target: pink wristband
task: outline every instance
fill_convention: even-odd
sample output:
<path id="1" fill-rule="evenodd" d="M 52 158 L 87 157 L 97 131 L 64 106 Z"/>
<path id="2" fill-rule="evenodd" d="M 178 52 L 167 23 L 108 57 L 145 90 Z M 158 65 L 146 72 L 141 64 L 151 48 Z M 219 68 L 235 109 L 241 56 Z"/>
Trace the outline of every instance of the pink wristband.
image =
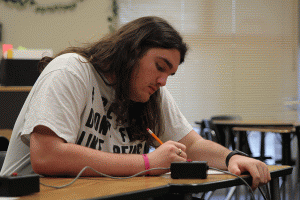
<path id="1" fill-rule="evenodd" d="M 144 161 L 145 166 L 145 170 L 148 170 L 150 169 L 150 165 L 149 160 L 146 154 L 142 154 Z M 149 171 L 145 173 L 148 174 L 149 174 L 149 172 Z"/>

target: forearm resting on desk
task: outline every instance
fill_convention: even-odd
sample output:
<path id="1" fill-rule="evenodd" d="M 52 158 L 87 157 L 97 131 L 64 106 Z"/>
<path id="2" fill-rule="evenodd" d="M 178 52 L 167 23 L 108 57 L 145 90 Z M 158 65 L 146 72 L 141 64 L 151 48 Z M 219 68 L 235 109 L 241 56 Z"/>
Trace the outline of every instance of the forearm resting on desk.
<path id="1" fill-rule="evenodd" d="M 207 162 L 210 167 L 214 167 L 220 169 L 226 170 L 227 168 L 225 163 L 226 157 L 231 151 L 228 149 L 216 143 L 209 140 L 204 139 L 200 139 L 193 143 L 187 151 L 188 157 L 189 159 L 194 160 L 207 161 Z"/>
<path id="2" fill-rule="evenodd" d="M 34 171 L 39 174 L 48 175 L 63 175 L 76 176 L 84 167 L 89 166 L 102 173 L 115 176 L 129 176 L 145 170 L 144 162 L 141 155 L 117 154 L 104 152 L 96 150 L 75 144 L 67 143 L 56 135 L 56 134 L 46 127 L 35 128 L 31 136 L 30 145 L 31 163 Z M 83 174 L 83 176 L 100 176 L 91 170 L 86 170 Z"/>

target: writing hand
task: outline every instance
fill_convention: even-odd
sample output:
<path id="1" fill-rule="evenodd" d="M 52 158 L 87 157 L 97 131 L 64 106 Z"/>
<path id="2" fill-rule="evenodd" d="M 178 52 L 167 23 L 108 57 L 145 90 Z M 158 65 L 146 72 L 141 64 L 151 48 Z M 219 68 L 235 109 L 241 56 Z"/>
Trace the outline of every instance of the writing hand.
<path id="1" fill-rule="evenodd" d="M 170 167 L 170 166 L 172 162 L 185 161 L 187 160 L 187 154 L 185 153 L 186 149 L 186 146 L 180 143 L 173 141 L 168 141 L 163 144 L 157 148 L 157 149 L 152 152 L 148 154 L 149 161 L 150 163 L 150 167 L 153 168 L 161 167 L 166 168 Z M 168 172 L 166 171 L 168 170 L 155 170 L 150 172 L 151 175 L 157 175 Z"/>

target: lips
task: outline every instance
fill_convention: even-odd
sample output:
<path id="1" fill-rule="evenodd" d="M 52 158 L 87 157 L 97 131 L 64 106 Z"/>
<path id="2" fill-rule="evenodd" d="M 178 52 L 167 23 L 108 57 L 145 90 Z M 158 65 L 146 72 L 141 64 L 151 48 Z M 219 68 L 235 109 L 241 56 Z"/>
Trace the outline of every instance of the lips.
<path id="1" fill-rule="evenodd" d="M 153 86 L 149 86 L 150 90 L 151 90 L 151 94 L 153 94 L 157 89 L 157 87 Z"/>

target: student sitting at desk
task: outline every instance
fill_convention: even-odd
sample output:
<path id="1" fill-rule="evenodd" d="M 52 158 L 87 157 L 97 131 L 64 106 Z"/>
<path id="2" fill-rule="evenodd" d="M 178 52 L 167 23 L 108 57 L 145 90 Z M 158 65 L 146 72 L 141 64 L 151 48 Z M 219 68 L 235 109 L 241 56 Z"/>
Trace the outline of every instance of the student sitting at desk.
<path id="1" fill-rule="evenodd" d="M 42 72 L 31 91 L 22 109 L 14 127 L 11 140 L 1 174 L 22 173 L 35 173 L 47 175 L 64 175 L 75 176 L 87 165 L 98 171 L 112 176 L 127 176 L 135 174 L 149 168 L 169 167 L 173 161 L 200 160 L 207 161 L 209 166 L 222 169 L 227 169 L 225 161 L 231 151 L 216 143 L 204 139 L 195 132 L 179 110 L 170 94 L 165 86 L 169 76 L 175 75 L 179 65 L 184 62 L 187 47 L 178 32 L 171 27 L 165 20 L 157 17 L 143 17 L 126 24 L 116 32 L 94 43 L 84 47 L 74 47 L 66 49 L 54 58 L 46 57 L 41 60 L 40 65 Z M 263 162 L 244 156 L 235 154 L 229 160 L 228 171 L 238 175 L 245 171 L 249 171 L 253 179 L 252 189 L 270 181 L 270 174 L 267 167 Z M 159 146 L 147 131 L 149 127 L 164 143 Z M 158 147 L 149 154 L 142 154 L 146 144 Z M 152 170 L 149 175 L 158 175 L 166 172 L 166 170 Z M 91 170 L 86 170 L 83 176 L 98 176 Z"/>

